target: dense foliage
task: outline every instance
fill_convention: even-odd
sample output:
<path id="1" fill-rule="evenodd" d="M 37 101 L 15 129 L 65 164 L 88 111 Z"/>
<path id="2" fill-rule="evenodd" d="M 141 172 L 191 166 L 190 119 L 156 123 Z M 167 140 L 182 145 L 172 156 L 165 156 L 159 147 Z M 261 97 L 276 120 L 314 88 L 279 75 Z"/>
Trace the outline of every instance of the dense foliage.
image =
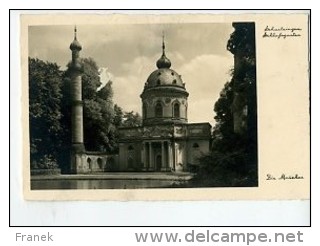
<path id="1" fill-rule="evenodd" d="M 62 95 L 61 91 L 62 81 L 62 73 L 56 64 L 42 61 L 38 59 L 29 59 L 29 114 L 30 136 L 30 145 L 31 165 L 33 168 L 56 167 L 55 157 L 57 156 L 58 151 L 57 146 L 61 146 L 61 141 L 60 137 L 63 132 L 60 121 L 62 116 L 61 111 L 61 105 Z"/>
<path id="2" fill-rule="evenodd" d="M 257 186 L 257 126 L 256 103 L 255 40 L 254 24 L 248 23 L 234 23 L 235 30 L 231 35 L 226 48 L 235 56 L 235 66 L 232 72 L 232 79 L 224 85 L 219 98 L 214 106 L 216 124 L 213 130 L 212 149 L 210 154 L 202 157 L 200 160 L 200 167 L 195 178 L 195 182 L 202 186 Z M 234 109 L 239 106 L 247 108 L 247 113 L 243 113 L 243 118 L 246 123 L 244 133 L 235 132 L 234 121 Z"/>
<path id="3" fill-rule="evenodd" d="M 62 71 L 55 63 L 45 62 L 38 59 L 29 58 L 29 96 L 30 140 L 31 168 L 52 168 L 59 167 L 66 172 L 69 165 L 71 137 L 71 131 L 70 70 Z M 123 112 L 122 108 L 113 104 L 113 93 L 112 84 L 111 80 L 102 87 L 99 74 L 99 69 L 95 61 L 89 57 L 82 60 L 82 74 L 83 98 L 84 138 L 86 150 L 97 151 L 102 151 L 108 153 L 116 153 L 118 149 L 117 142 L 117 128 L 123 126 L 136 126 L 141 123 L 141 118 L 139 114 L 132 112 Z"/>

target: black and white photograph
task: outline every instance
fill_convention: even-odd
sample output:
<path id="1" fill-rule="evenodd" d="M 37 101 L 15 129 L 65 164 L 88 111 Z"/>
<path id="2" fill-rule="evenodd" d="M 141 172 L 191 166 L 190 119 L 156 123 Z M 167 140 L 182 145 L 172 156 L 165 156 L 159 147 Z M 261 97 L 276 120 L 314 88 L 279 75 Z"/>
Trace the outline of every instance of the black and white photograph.
<path id="1" fill-rule="evenodd" d="M 28 57 L 30 156 L 31 189 L 128 189 L 226 187 L 258 187 L 256 75 L 255 22 L 232 22 L 227 23 L 140 24 L 70 25 L 45 25 L 29 26 L 28 31 L 29 52 Z"/>

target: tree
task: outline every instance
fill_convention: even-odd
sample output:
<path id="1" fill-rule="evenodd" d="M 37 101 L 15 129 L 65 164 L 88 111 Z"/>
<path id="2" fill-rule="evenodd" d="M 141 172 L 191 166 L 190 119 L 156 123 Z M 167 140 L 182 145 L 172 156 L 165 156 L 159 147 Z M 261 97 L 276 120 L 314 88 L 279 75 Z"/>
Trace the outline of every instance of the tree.
<path id="1" fill-rule="evenodd" d="M 114 110 L 113 99 L 113 95 L 112 82 L 110 81 L 102 88 L 96 92 L 96 100 L 85 100 L 85 112 L 86 118 L 85 118 L 87 125 L 84 127 L 85 129 L 86 145 L 88 149 L 93 150 L 98 150 L 102 151 L 113 152 L 116 147 L 117 143 L 115 141 Z"/>
<path id="2" fill-rule="evenodd" d="M 220 93 L 220 96 L 214 106 L 215 117 L 214 118 L 216 121 L 216 125 L 214 130 L 214 134 L 218 139 L 225 138 L 230 138 L 233 133 L 233 120 L 231 108 L 233 100 L 233 96 L 232 87 L 233 84 L 231 80 L 231 82 L 227 82 L 224 86 L 224 87 Z"/>
<path id="3" fill-rule="evenodd" d="M 249 134 L 250 142 L 254 142 L 256 138 L 257 117 L 256 112 L 256 66 L 255 43 L 255 23 L 240 23 L 232 23 L 235 30 L 231 35 L 227 45 L 227 48 L 234 56 L 235 65 L 234 63 L 233 88 L 234 97 L 233 101 L 234 127 L 236 132 L 240 134 Z M 246 124 L 241 124 L 242 121 Z"/>
<path id="4" fill-rule="evenodd" d="M 81 61 L 83 69 L 82 80 L 83 93 L 82 95 L 83 99 L 88 100 L 93 100 L 97 98 L 97 91 L 98 89 L 101 85 L 102 84 L 100 80 L 99 68 L 97 64 L 94 60 L 93 58 L 83 58 Z"/>
<path id="5" fill-rule="evenodd" d="M 121 127 L 123 123 L 123 119 L 124 115 L 122 108 L 116 104 L 114 106 L 114 124 L 116 128 Z"/>
<path id="6" fill-rule="evenodd" d="M 123 121 L 122 126 L 125 127 L 136 127 L 141 126 L 142 122 L 142 116 L 141 118 L 140 114 L 133 112 L 135 111 L 131 111 L 129 112 L 125 112 L 123 116 Z"/>
<path id="7" fill-rule="evenodd" d="M 71 89 L 70 91 L 71 81 L 69 75 L 69 70 L 65 71 L 64 70 L 62 77 L 63 77 L 63 81 L 61 89 L 62 94 L 61 105 L 61 113 L 62 111 L 61 124 L 62 128 L 61 139 L 62 144 L 61 145 L 58 152 L 58 162 L 62 172 L 64 173 L 68 173 L 69 172 L 70 164 L 71 138 L 71 130 L 72 132 L 71 125 L 71 110 L 72 104 L 70 98 L 71 100 Z"/>
<path id="8" fill-rule="evenodd" d="M 246 168 L 250 177 L 257 180 L 257 108 L 256 85 L 256 68 L 255 23 L 239 23 L 232 23 L 235 30 L 231 36 L 228 43 L 227 48 L 234 56 L 235 63 L 233 79 L 234 81 L 234 98 L 233 102 L 234 120 L 234 124 L 235 132 L 245 139 L 246 153 L 248 156 L 248 160 L 246 164 Z"/>
<path id="9" fill-rule="evenodd" d="M 198 170 L 197 180 L 203 182 L 207 185 L 212 186 L 253 186 L 257 185 L 257 155 L 256 132 L 256 88 L 255 65 L 255 40 L 254 23 L 233 23 L 235 30 L 231 35 L 226 48 L 234 55 L 235 61 L 234 68 L 232 72 L 232 78 L 230 82 L 226 83 L 220 94 L 220 96 L 214 106 L 216 124 L 213 133 L 213 137 L 212 150 L 210 154 L 201 158 L 199 172 Z"/>
<path id="10" fill-rule="evenodd" d="M 61 92 L 62 80 L 62 72 L 57 64 L 38 60 L 40 59 L 29 58 L 29 115 L 30 137 L 30 146 L 31 162 L 32 168 L 49 168 L 56 167 L 57 160 L 58 148 L 61 144 L 61 140 L 60 138 L 62 130 L 60 122 L 62 116 L 61 109 L 61 102 L 62 96 Z"/>

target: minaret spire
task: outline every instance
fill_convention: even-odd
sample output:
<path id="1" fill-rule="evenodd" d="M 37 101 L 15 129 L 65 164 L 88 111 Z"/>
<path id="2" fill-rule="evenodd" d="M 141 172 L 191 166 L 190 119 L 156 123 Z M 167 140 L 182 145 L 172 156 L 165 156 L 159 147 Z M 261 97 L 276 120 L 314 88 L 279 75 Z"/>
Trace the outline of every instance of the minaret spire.
<path id="1" fill-rule="evenodd" d="M 169 68 L 171 67 L 171 63 L 169 59 L 166 57 L 165 52 L 165 39 L 164 32 L 162 32 L 162 55 L 160 59 L 158 60 L 156 64 L 159 69 L 162 68 Z"/>
<path id="2" fill-rule="evenodd" d="M 74 40 L 77 40 L 77 28 L 75 24 L 74 29 Z"/>
<path id="3" fill-rule="evenodd" d="M 165 38 L 164 31 L 162 33 L 162 44 L 163 56 L 165 56 L 165 40 L 164 42 Z"/>

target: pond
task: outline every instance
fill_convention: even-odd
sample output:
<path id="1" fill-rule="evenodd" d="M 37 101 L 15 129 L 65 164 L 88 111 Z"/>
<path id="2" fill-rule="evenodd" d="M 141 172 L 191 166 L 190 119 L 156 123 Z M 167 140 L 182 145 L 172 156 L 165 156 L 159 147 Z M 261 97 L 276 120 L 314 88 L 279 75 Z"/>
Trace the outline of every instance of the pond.
<path id="1" fill-rule="evenodd" d="M 181 185 L 185 181 L 169 180 L 105 180 L 107 179 L 99 180 L 94 180 L 72 179 L 60 179 L 56 180 L 31 180 L 31 189 L 34 190 L 71 189 L 127 189 L 150 188 L 166 188 L 175 187 Z"/>

